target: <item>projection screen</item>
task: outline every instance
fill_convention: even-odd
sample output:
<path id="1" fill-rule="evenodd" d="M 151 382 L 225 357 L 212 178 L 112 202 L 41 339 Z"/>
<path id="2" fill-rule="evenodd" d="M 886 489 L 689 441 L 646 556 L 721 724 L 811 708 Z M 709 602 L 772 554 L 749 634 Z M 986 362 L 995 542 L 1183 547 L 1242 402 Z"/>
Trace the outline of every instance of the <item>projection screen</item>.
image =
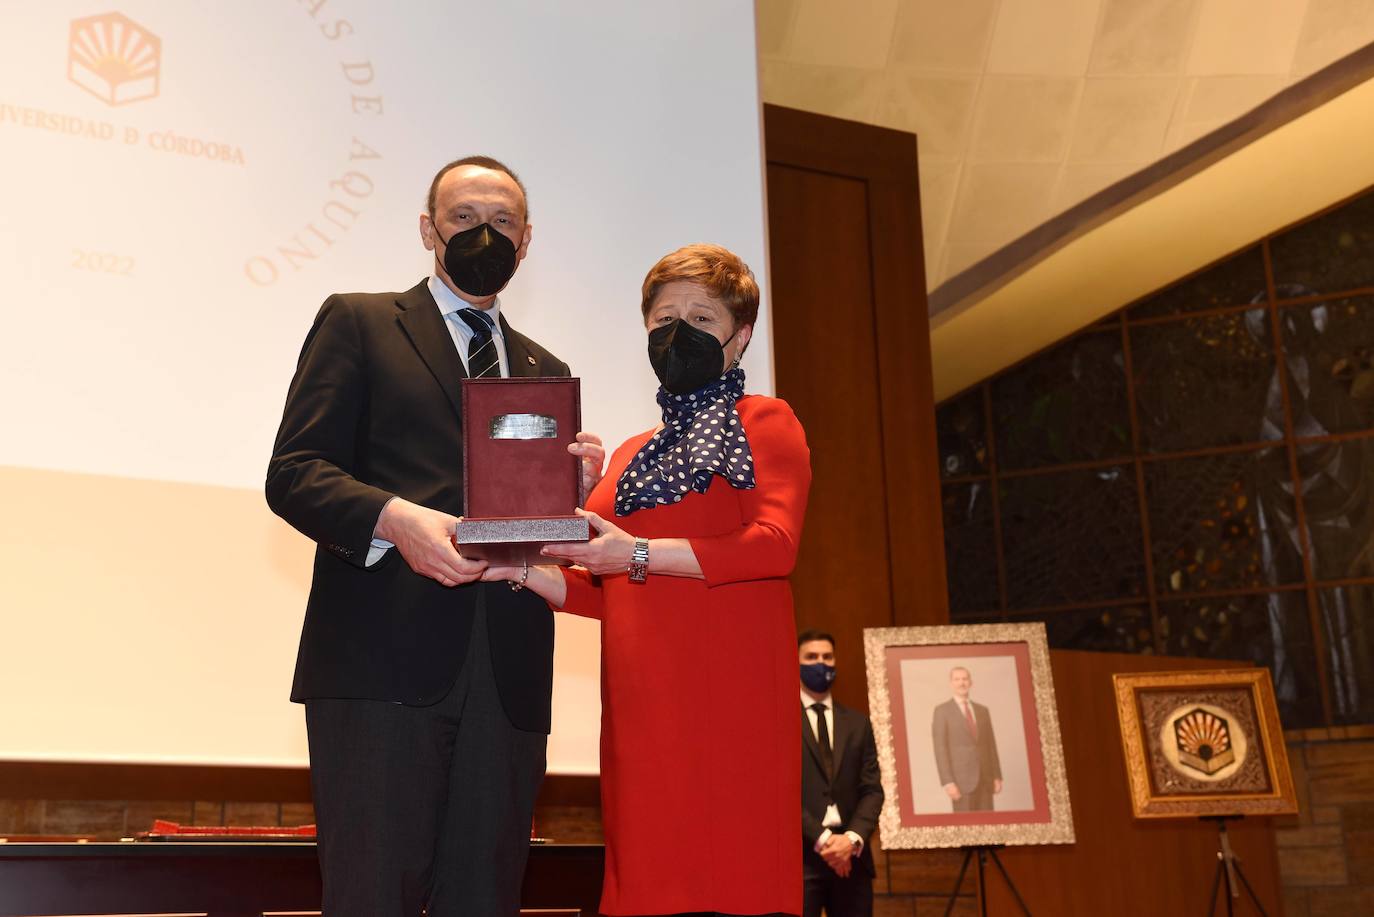
<path id="1" fill-rule="evenodd" d="M 303 712 L 287 700 L 314 545 L 269 514 L 260 487 L 295 357 L 318 306 L 332 291 L 409 289 L 431 270 L 416 227 L 429 179 L 442 162 L 480 152 L 508 161 L 529 185 L 533 245 L 501 304 L 510 321 L 568 361 L 583 383 L 584 425 L 614 444 L 657 419 L 638 308 L 638 284 L 657 257 L 686 242 L 714 241 L 738 251 L 765 282 L 763 193 L 752 3 L 742 2 L 366 2 L 362 0 L 243 0 L 197 4 L 128 0 L 115 7 L 51 0 L 5 4 L 0 36 L 0 272 L 8 287 L 0 349 L 0 486 L 8 512 L 0 545 L 5 664 L 0 667 L 0 759 L 304 765 Z M 597 624 L 559 615 L 551 772 L 595 773 L 599 711 Z M 745 364 L 753 392 L 772 390 L 766 306 Z"/>

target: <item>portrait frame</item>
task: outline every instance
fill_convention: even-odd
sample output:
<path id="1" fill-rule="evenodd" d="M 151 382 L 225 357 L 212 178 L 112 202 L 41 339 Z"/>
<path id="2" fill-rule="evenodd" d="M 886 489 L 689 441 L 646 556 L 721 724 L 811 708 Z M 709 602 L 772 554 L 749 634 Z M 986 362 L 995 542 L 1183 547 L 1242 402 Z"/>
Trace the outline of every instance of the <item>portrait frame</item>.
<path id="1" fill-rule="evenodd" d="M 879 820 L 884 848 L 909 849 L 1074 843 L 1074 826 L 1046 635 L 1043 622 L 867 628 L 864 637 L 871 720 L 874 729 L 885 800 Z M 999 749 L 1009 741 L 1021 743 L 1030 806 L 1017 810 L 951 811 L 950 798 L 932 797 L 930 779 L 918 779 L 917 751 L 923 738 L 933 752 L 932 719 L 938 722 L 939 710 L 911 703 L 916 666 L 940 664 L 942 671 L 979 668 L 966 660 L 992 660 L 1014 673 L 1002 698 L 1022 730 L 996 740 Z M 945 701 L 949 695 L 926 691 L 922 701 Z M 934 812 L 937 800 L 945 811 Z"/>
<path id="2" fill-rule="evenodd" d="M 1140 818 L 1205 817 L 1296 814 L 1299 810 L 1270 673 L 1266 667 L 1223 670 L 1119 674 L 1113 676 L 1119 722 L 1134 817 Z M 1180 777 L 1195 766 L 1170 760 L 1182 756 L 1163 741 L 1168 729 L 1178 736 L 1184 707 L 1215 713 L 1222 730 L 1236 732 L 1225 740 L 1227 748 L 1240 748 L 1244 739 L 1246 761 L 1228 760 L 1223 768 L 1206 774 L 1210 762 L 1201 760 L 1194 779 Z M 1187 739 L 1176 738 L 1174 744 L 1183 749 Z M 1210 760 L 1214 753 L 1209 746 L 1204 757 Z"/>

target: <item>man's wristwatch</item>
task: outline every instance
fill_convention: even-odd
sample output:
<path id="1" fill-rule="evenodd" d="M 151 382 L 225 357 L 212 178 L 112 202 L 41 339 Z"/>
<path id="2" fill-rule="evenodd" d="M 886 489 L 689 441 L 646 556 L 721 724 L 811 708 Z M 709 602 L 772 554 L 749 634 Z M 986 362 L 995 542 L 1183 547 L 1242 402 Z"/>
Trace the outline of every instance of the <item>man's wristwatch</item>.
<path id="1" fill-rule="evenodd" d="M 646 582 L 648 572 L 649 554 L 649 546 L 648 539 L 636 539 L 633 552 L 629 564 L 629 579 L 630 583 L 642 584 Z"/>

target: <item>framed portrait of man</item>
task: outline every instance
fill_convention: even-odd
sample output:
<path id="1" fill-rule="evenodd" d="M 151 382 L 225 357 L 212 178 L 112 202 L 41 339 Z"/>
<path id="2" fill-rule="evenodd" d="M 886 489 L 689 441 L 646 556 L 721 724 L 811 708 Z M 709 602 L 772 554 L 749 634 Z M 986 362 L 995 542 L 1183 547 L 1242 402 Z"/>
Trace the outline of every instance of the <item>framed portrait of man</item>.
<path id="1" fill-rule="evenodd" d="M 864 633 L 871 716 L 886 799 L 880 819 L 884 847 L 897 849 L 1074 842 L 1073 825 L 1045 631 L 1040 623 L 866 629 Z"/>
<path id="2" fill-rule="evenodd" d="M 1269 669 L 1257 669 L 1119 674 L 1113 677 L 1134 816 L 1140 818 L 1173 817 L 1221 817 L 1294 814 L 1298 808 Z"/>

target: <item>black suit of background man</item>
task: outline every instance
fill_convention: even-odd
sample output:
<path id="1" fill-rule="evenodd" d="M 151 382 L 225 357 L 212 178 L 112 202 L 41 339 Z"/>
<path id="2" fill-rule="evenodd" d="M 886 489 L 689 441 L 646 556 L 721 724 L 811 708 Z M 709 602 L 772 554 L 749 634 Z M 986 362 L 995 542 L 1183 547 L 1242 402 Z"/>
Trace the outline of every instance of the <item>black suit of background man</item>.
<path id="1" fill-rule="evenodd" d="M 872 882 L 875 870 L 870 843 L 884 799 L 878 765 L 876 745 L 869 719 L 861 713 L 833 702 L 828 691 L 817 691 L 801 685 L 802 768 L 802 822 L 804 870 L 804 917 L 819 917 L 823 909 L 828 917 L 869 917 L 873 911 Z M 799 636 L 799 661 L 801 665 L 834 664 L 834 640 L 829 634 L 804 630 Z M 826 729 L 831 754 L 821 747 L 816 719 L 821 712 L 807 709 L 818 702 L 831 706 L 831 720 Z"/>
<path id="2" fill-rule="evenodd" d="M 987 706 L 970 701 L 969 694 L 973 681 L 970 672 L 965 667 L 955 667 L 950 672 L 951 699 L 934 708 L 932 720 L 932 742 L 939 779 L 956 812 L 993 810 L 993 796 L 1002 791 L 1002 775 L 992 722 Z"/>
<path id="3" fill-rule="evenodd" d="M 450 323 L 436 299 L 489 310 L 496 297 L 461 294 L 436 255 L 435 278 L 402 293 L 332 295 L 324 302 L 303 346 L 268 471 L 266 491 L 271 508 L 318 544 L 291 699 L 305 703 L 326 912 L 334 917 L 439 917 L 516 913 L 535 797 L 543 777 L 550 713 L 554 624 L 544 600 L 501 582 L 480 582 L 486 564 L 461 558 L 448 538 L 463 509 L 461 383 L 466 374 Z M 530 238 L 523 187 L 501 163 L 478 157 L 448 165 L 435 178 L 419 230 L 426 248 L 442 253 L 454 233 L 486 224 L 509 239 L 522 259 Z M 569 367 L 500 318 L 499 327 L 511 375 L 568 376 Z"/>

